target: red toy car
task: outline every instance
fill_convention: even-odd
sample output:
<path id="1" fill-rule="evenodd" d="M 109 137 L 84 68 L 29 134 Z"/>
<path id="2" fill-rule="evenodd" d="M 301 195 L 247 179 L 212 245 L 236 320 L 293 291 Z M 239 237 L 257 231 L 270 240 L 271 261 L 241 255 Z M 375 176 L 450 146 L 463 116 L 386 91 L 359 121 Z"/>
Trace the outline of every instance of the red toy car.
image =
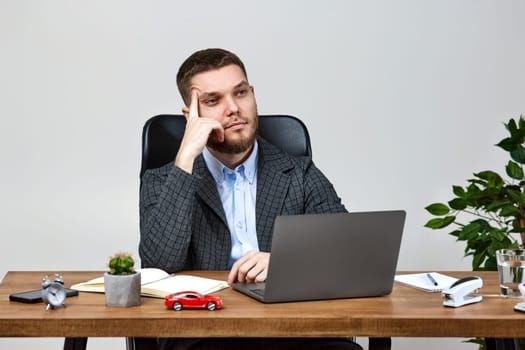
<path id="1" fill-rule="evenodd" d="M 165 307 L 179 311 L 185 308 L 205 308 L 211 311 L 222 308 L 222 300 L 218 297 L 211 295 L 203 295 L 199 293 L 191 291 L 185 291 L 181 292 L 175 293 L 165 296 Z"/>

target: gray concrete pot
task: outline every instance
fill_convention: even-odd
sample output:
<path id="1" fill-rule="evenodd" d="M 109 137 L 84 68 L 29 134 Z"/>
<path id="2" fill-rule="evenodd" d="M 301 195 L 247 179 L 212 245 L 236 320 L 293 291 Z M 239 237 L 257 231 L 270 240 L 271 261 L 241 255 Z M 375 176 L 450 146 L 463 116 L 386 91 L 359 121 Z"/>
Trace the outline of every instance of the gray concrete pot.
<path id="1" fill-rule="evenodd" d="M 116 307 L 123 307 L 136 306 L 141 304 L 141 276 L 139 272 L 129 275 L 113 275 L 106 272 L 104 275 L 104 284 L 106 303 L 107 306 Z"/>

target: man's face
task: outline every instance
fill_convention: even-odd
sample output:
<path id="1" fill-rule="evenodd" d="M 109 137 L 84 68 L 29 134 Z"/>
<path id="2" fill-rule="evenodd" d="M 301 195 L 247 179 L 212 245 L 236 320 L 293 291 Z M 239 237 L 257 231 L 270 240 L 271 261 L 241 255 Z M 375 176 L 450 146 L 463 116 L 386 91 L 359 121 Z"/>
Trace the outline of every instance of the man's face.
<path id="1" fill-rule="evenodd" d="M 232 154 L 244 152 L 253 145 L 258 125 L 256 102 L 254 94 L 253 87 L 248 84 L 247 79 L 240 68 L 235 65 L 229 65 L 219 69 L 200 73 L 194 76 L 191 81 L 191 90 L 197 90 L 198 94 L 199 110 L 200 117 L 212 118 L 220 122 L 224 129 L 224 142 L 218 142 L 215 133 L 211 133 L 208 143 L 209 147 L 219 152 Z"/>

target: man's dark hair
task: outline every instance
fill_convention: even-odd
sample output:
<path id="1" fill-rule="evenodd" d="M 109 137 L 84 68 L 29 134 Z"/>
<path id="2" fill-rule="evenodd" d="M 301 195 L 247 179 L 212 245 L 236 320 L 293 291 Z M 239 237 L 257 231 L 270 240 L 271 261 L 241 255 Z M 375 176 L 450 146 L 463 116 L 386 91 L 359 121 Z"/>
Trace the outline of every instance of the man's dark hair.
<path id="1" fill-rule="evenodd" d="M 211 48 L 209 49 L 201 50 L 194 53 L 185 60 L 179 69 L 177 76 L 177 84 L 179 91 L 186 106 L 189 106 L 191 101 L 191 79 L 197 74 L 221 68 L 232 64 L 239 66 L 247 79 L 247 75 L 245 67 L 243 63 L 238 56 L 233 53 L 223 49 L 217 48 Z"/>

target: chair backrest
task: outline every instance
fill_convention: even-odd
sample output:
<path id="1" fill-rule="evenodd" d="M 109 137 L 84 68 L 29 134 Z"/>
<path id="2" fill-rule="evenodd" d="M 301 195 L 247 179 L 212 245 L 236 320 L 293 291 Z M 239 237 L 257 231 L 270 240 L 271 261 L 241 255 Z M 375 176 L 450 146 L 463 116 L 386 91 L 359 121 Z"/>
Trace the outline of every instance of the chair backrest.
<path id="1" fill-rule="evenodd" d="M 183 115 L 174 115 L 164 114 L 152 117 L 145 124 L 143 128 L 142 143 L 142 161 L 140 175 L 141 179 L 146 170 L 160 167 L 174 160 L 184 133 L 186 121 Z M 286 115 L 259 115 L 259 135 L 277 147 L 291 155 L 298 156 L 312 156 L 309 133 L 304 123 L 295 117 Z"/>

